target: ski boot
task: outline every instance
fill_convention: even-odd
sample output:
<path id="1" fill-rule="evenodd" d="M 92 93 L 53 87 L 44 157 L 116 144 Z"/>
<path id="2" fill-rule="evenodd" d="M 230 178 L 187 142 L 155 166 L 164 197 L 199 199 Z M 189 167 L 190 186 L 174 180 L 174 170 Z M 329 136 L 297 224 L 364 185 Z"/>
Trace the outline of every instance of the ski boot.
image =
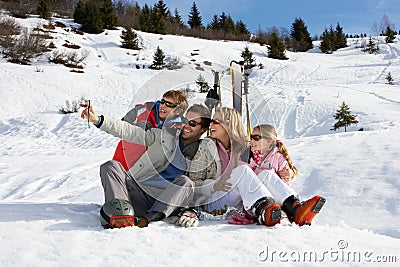
<path id="1" fill-rule="evenodd" d="M 251 208 L 250 213 L 255 215 L 257 221 L 261 224 L 270 227 L 280 223 L 281 215 L 281 209 L 278 204 L 274 203 L 275 202 L 272 198 L 266 197 L 259 199 Z"/>
<path id="2" fill-rule="evenodd" d="M 314 217 L 318 214 L 325 203 L 326 199 L 320 196 L 315 196 L 308 200 L 304 202 L 300 202 L 298 198 L 292 195 L 284 201 L 282 206 L 282 210 L 286 213 L 290 222 L 294 222 L 300 226 L 306 225 L 310 225 Z"/>

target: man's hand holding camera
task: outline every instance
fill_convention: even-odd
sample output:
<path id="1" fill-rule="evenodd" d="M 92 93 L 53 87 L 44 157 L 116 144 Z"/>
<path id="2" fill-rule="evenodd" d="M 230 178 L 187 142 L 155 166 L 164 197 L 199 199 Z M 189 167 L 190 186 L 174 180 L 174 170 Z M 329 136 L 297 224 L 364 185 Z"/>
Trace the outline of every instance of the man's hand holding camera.
<path id="1" fill-rule="evenodd" d="M 82 111 L 81 116 L 82 119 L 87 119 L 89 123 L 90 122 L 93 122 L 91 123 L 96 124 L 99 122 L 99 118 L 94 111 L 92 106 L 90 102 L 90 100 L 83 100 L 83 101 L 80 105 L 80 106 L 86 108 Z"/>

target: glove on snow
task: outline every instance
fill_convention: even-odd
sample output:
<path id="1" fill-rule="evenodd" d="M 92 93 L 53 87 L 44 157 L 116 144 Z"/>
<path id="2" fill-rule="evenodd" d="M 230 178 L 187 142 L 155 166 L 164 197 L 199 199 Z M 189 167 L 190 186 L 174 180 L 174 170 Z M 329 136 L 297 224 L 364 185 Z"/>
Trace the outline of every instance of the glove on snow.
<path id="1" fill-rule="evenodd" d="M 185 210 L 187 211 L 184 211 L 179 219 L 176 224 L 181 226 L 188 227 L 194 227 L 198 226 L 199 222 L 198 216 L 197 215 L 194 211 L 190 210 Z"/>
<path id="2" fill-rule="evenodd" d="M 239 215 L 232 215 L 231 217 L 231 221 L 228 221 L 228 224 L 243 225 L 253 224 L 254 222 L 254 221 L 243 216 Z"/>

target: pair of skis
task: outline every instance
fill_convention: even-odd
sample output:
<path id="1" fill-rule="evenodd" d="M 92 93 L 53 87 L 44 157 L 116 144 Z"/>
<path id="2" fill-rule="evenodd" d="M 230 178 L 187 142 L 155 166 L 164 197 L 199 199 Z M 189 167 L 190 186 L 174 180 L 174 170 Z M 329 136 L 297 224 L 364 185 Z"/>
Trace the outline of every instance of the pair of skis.
<path id="1" fill-rule="evenodd" d="M 247 125 L 247 135 L 250 136 L 251 132 L 251 128 L 249 108 L 248 101 L 248 74 L 245 74 L 244 71 L 243 62 L 231 61 L 230 66 L 230 71 L 232 82 L 232 88 L 233 108 L 236 109 L 243 117 L 242 104 L 242 97 L 244 94 L 245 98 L 246 117 Z"/>
<path id="2" fill-rule="evenodd" d="M 242 108 L 243 102 L 243 94 L 245 97 L 246 120 L 247 122 L 247 133 L 249 137 L 251 133 L 251 128 L 249 108 L 248 101 L 248 75 L 244 73 L 243 62 L 231 61 L 230 64 L 230 69 L 229 67 L 232 83 L 232 104 L 233 108 L 239 112 L 243 117 L 243 112 Z M 210 89 L 207 95 L 205 103 L 210 110 L 210 111 L 218 105 L 222 105 L 221 97 L 221 93 L 220 80 L 222 76 L 219 72 L 213 71 L 214 77 L 214 88 Z"/>

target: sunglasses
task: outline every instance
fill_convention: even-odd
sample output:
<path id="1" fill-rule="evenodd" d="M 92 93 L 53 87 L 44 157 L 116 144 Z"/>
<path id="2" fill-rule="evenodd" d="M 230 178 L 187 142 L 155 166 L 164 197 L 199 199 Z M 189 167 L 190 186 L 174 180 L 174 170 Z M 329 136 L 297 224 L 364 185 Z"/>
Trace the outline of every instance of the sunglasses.
<path id="1" fill-rule="evenodd" d="M 192 127 L 197 127 L 195 126 L 200 125 L 202 124 L 193 120 L 189 120 L 185 118 L 182 118 L 182 122 L 183 124 L 187 124 Z"/>
<path id="2" fill-rule="evenodd" d="M 254 135 L 250 135 L 250 139 L 253 140 L 258 141 L 262 139 L 263 138 L 267 138 L 256 134 Z"/>
<path id="3" fill-rule="evenodd" d="M 165 105 L 166 106 L 170 108 L 174 108 L 178 106 L 178 105 L 164 99 L 162 99 L 161 98 L 160 103 Z"/>
<path id="4" fill-rule="evenodd" d="M 211 122 L 215 124 L 220 124 L 224 123 L 224 122 L 218 119 L 212 119 Z"/>

